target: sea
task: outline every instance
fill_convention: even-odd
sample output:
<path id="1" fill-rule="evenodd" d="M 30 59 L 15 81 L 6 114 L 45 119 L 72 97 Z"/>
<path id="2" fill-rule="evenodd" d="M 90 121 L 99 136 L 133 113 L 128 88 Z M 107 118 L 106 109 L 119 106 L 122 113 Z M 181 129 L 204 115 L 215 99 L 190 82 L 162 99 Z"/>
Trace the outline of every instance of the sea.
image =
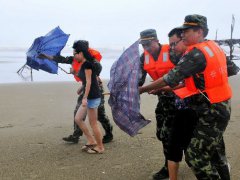
<path id="1" fill-rule="evenodd" d="M 5 83 L 15 83 L 38 82 L 47 82 L 70 81 L 75 81 L 72 75 L 65 72 L 69 72 L 71 65 L 65 64 L 59 64 L 58 72 L 57 74 L 53 74 L 40 70 L 32 69 L 25 65 L 26 63 L 26 55 L 27 49 L 18 47 L 11 48 L 7 47 L 0 48 L 0 84 Z M 98 49 L 101 53 L 103 58 L 102 57 L 101 63 L 103 68 L 101 74 L 101 78 L 105 80 L 110 79 L 110 70 L 112 65 L 120 56 L 123 52 L 123 49 L 114 49 L 100 48 Z M 62 56 L 72 56 L 72 50 L 65 50 L 63 49 L 61 53 Z"/>
<path id="2" fill-rule="evenodd" d="M 25 66 L 26 62 L 26 55 L 27 49 L 19 47 L 0 47 L 0 84 L 7 83 L 15 83 L 38 82 L 53 82 L 70 81 L 74 81 L 73 75 L 65 73 L 69 71 L 71 66 L 66 64 L 59 64 L 60 68 L 58 70 L 58 74 L 51 74 L 47 72 L 40 70 L 39 71 L 32 69 L 27 66 Z M 101 78 L 105 80 L 110 80 L 110 70 L 113 63 L 120 57 L 124 50 L 125 49 L 119 49 L 97 48 L 101 53 L 103 57 L 101 62 L 103 69 L 101 73 Z M 63 49 L 60 55 L 67 56 L 72 56 L 72 51 L 68 49 Z M 234 61 L 240 68 L 240 60 L 234 60 Z"/>

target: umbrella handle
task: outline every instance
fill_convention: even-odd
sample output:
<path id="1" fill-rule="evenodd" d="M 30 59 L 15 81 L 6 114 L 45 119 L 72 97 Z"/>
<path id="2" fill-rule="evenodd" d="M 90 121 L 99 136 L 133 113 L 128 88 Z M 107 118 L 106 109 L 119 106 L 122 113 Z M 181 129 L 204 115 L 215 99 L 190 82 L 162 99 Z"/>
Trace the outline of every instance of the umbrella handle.
<path id="1" fill-rule="evenodd" d="M 61 70 L 67 74 L 71 74 L 72 73 L 68 72 L 62 68 L 63 67 L 58 66 Z"/>

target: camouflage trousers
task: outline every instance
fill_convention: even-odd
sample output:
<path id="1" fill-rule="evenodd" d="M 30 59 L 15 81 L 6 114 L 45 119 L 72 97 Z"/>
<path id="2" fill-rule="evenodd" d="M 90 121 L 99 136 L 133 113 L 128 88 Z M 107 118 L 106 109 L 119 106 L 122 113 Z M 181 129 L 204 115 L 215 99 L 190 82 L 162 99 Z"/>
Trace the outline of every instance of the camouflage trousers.
<path id="1" fill-rule="evenodd" d="M 158 102 L 157 106 L 155 110 L 156 120 L 157 125 L 156 126 L 156 135 L 159 140 L 165 142 L 167 142 L 171 131 L 173 121 L 175 118 L 176 107 L 175 106 L 175 97 L 173 96 L 158 95 Z"/>
<path id="2" fill-rule="evenodd" d="M 103 128 L 105 131 L 105 135 L 113 133 L 112 132 L 112 130 L 113 128 L 107 115 L 106 115 L 104 103 L 105 103 L 104 96 L 102 93 L 104 92 L 104 89 L 102 83 L 100 83 L 99 86 L 101 93 L 101 100 L 100 104 L 98 108 L 98 120 L 101 124 Z M 82 130 L 79 127 L 74 120 L 74 129 L 73 136 L 78 137 L 82 136 L 83 134 Z M 77 104 L 74 111 L 74 118 L 77 112 L 77 111 L 81 105 L 83 97 L 84 94 L 80 94 L 77 101 Z"/>
<path id="3" fill-rule="evenodd" d="M 172 130 L 172 124 L 175 118 L 176 107 L 175 106 L 175 96 L 171 94 L 166 95 L 158 95 L 158 102 L 157 106 L 155 110 L 156 120 L 156 135 L 159 140 L 162 141 L 163 146 L 163 150 L 165 158 L 165 168 L 167 168 L 167 157 L 166 159 L 168 152 L 168 141 L 170 134 Z"/>
<path id="4" fill-rule="evenodd" d="M 196 111 L 199 118 L 199 121 L 198 121 L 189 145 L 185 153 L 185 159 L 190 168 L 192 169 L 197 179 L 202 180 L 229 180 L 230 178 L 225 151 L 225 147 L 223 139 L 223 134 L 227 126 L 230 119 L 231 108 L 230 105 L 230 100 L 219 103 L 213 104 L 206 103 L 198 104 L 198 106 L 193 107 Z"/>

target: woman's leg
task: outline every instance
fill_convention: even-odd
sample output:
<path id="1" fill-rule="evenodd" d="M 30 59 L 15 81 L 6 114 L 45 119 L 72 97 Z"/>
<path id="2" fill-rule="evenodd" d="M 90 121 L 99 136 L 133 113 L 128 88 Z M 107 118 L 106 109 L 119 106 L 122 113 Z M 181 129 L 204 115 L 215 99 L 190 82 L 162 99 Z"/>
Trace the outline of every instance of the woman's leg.
<path id="1" fill-rule="evenodd" d="M 82 104 L 77 111 L 76 115 L 75 116 L 75 121 L 79 127 L 80 127 L 87 139 L 87 144 L 94 144 L 96 143 L 93 136 L 91 134 L 84 121 L 85 118 L 87 113 L 87 107 L 83 107 Z"/>
<path id="2" fill-rule="evenodd" d="M 88 114 L 90 125 L 93 131 L 95 139 L 97 143 L 97 147 L 95 148 L 93 148 L 100 152 L 103 152 L 104 151 L 104 147 L 102 141 L 102 134 L 100 129 L 98 125 L 97 118 L 97 108 L 88 108 Z"/>
<path id="3" fill-rule="evenodd" d="M 170 180 L 177 180 L 178 171 L 179 167 L 179 163 L 177 162 L 172 161 L 168 160 L 168 164 L 169 176 Z"/>

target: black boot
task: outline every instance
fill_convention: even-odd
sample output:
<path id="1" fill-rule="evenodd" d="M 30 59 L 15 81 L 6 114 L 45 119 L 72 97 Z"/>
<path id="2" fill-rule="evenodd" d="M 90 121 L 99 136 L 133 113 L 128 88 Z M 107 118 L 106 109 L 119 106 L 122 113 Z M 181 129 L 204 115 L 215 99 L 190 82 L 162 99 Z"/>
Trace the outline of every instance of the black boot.
<path id="1" fill-rule="evenodd" d="M 168 169 L 167 166 L 163 166 L 158 172 L 153 175 L 153 180 L 162 180 L 170 178 L 169 177 Z"/>
<path id="2" fill-rule="evenodd" d="M 104 143 L 108 143 L 112 141 L 113 139 L 113 135 L 111 134 L 105 134 L 107 135 L 103 136 L 103 138 L 102 142 Z"/>
<path id="3" fill-rule="evenodd" d="M 113 140 L 113 136 L 112 131 L 113 127 L 111 126 L 110 125 L 110 129 L 106 131 L 105 137 L 104 135 L 103 138 L 102 142 L 104 143 L 108 143 L 112 141 Z"/>
<path id="4" fill-rule="evenodd" d="M 77 136 L 70 135 L 67 137 L 63 137 L 62 139 L 67 142 L 70 142 L 75 144 L 78 143 L 79 139 L 79 137 Z"/>
<path id="5" fill-rule="evenodd" d="M 73 134 L 66 137 L 63 137 L 62 139 L 67 142 L 74 143 L 75 144 L 79 142 L 79 139 L 81 135 L 82 137 L 83 133 L 76 123 L 74 121 L 74 130 Z"/>

